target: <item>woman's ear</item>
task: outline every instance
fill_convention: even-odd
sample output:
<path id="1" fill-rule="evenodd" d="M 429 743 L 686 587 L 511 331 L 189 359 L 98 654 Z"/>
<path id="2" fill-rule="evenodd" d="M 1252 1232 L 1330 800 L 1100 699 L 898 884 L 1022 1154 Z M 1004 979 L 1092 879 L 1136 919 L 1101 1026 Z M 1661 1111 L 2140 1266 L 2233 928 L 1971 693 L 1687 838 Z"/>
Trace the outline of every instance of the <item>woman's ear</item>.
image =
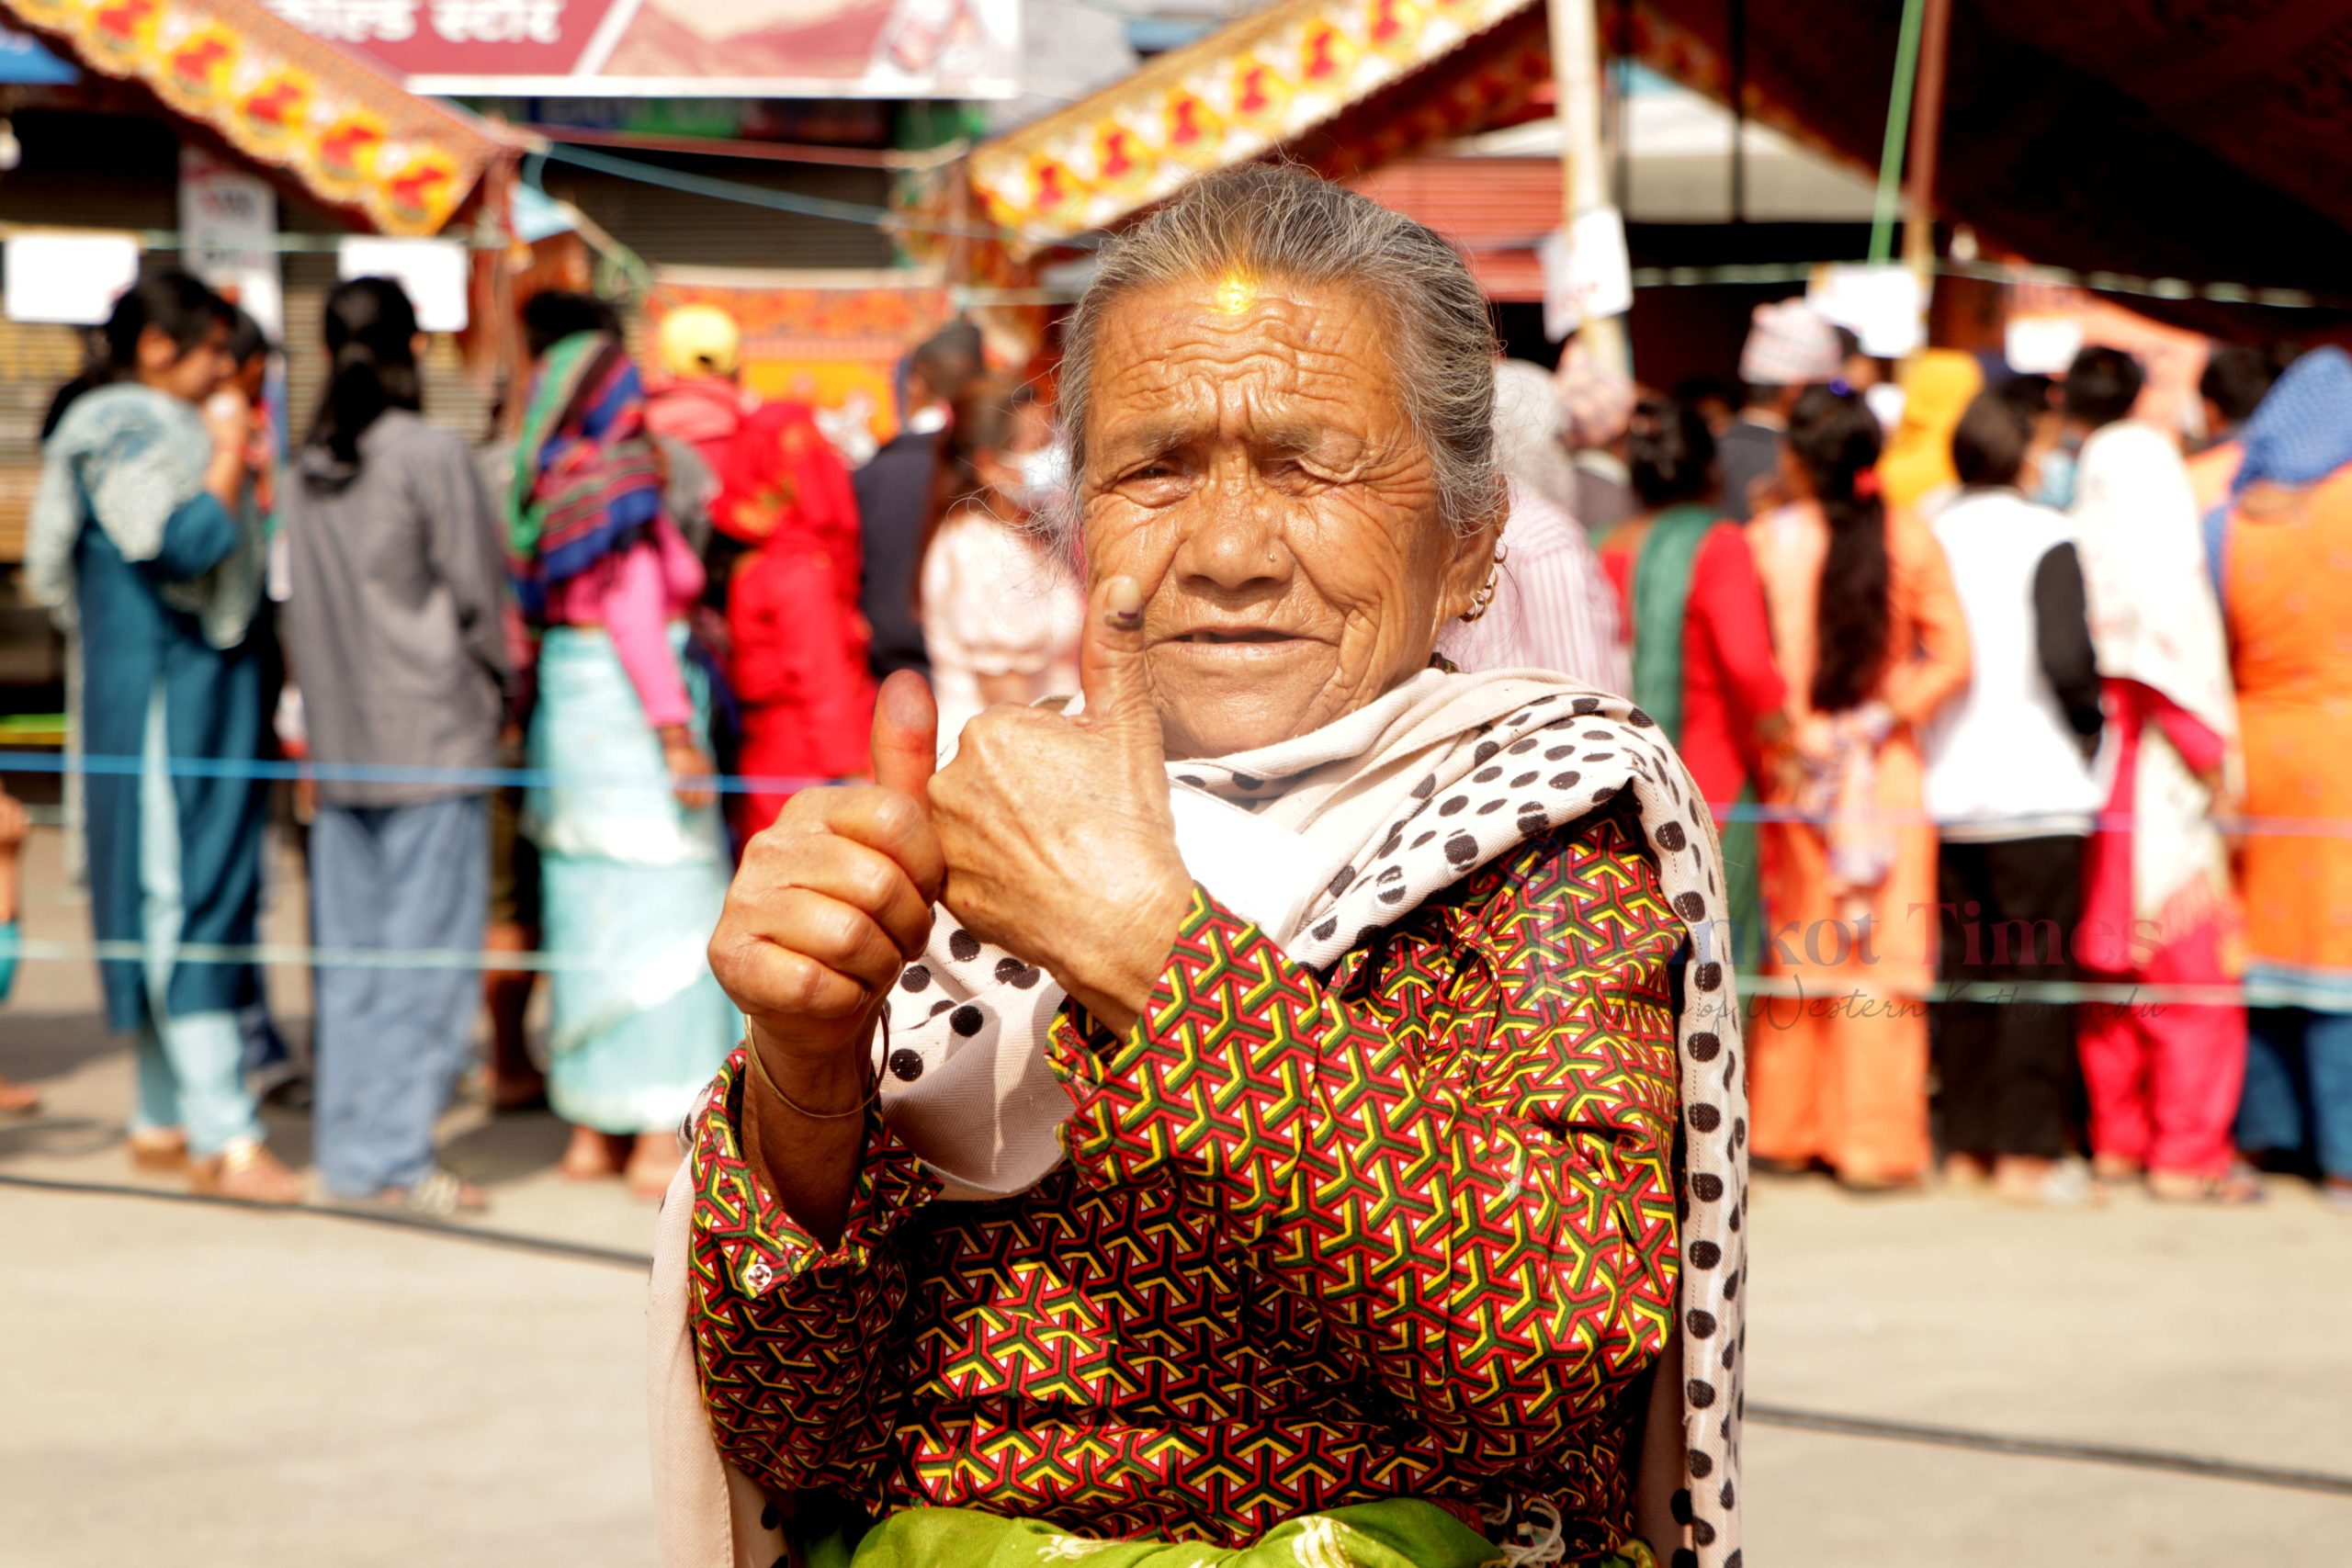
<path id="1" fill-rule="evenodd" d="M 1470 610 L 1480 592 L 1498 570 L 1497 550 L 1509 517 L 1510 504 L 1507 482 L 1498 477 L 1493 500 L 1483 521 L 1470 530 L 1452 536 L 1443 577 L 1438 619 L 1440 629 Z"/>

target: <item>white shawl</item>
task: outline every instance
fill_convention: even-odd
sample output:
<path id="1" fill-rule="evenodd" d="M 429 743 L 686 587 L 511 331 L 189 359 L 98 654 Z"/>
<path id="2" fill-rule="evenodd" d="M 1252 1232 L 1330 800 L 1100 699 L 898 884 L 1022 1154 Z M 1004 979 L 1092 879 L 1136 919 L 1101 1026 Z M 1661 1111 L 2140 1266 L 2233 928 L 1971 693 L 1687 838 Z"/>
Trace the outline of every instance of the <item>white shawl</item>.
<path id="1" fill-rule="evenodd" d="M 2237 727 L 2230 660 L 2217 596 L 2210 578 L 2193 490 L 2179 451 L 2168 437 L 2150 425 L 2126 422 L 2105 426 L 2086 442 L 2080 454 L 2075 513 L 2094 646 L 2102 678 L 2138 681 L 2168 699 L 2224 739 L 2234 769 Z M 2153 728 L 2142 738 L 2126 802 L 2132 818 L 2132 917 L 2167 926 L 2205 918 L 2227 880 L 2226 846 L 2211 818 L 2216 804 L 2161 733 Z M 2102 784 L 2110 782 L 2116 750 L 2110 743 L 2102 758 Z"/>
<path id="2" fill-rule="evenodd" d="M 1293 960 L 1319 970 L 1488 863 L 1629 790 L 1670 901 L 1690 930 L 1678 1055 L 1685 1149 L 1680 1194 L 1682 1413 L 1691 1539 L 1702 1568 L 1718 1568 L 1739 1547 L 1736 1481 L 1742 1382 L 1746 1097 L 1720 857 L 1710 816 L 1682 765 L 1650 719 L 1628 702 L 1537 671 L 1464 675 L 1430 671 L 1317 733 L 1246 754 L 1169 764 L 1180 848 L 1196 880 L 1272 937 Z M 984 1198 L 1025 1190 L 1063 1157 L 1057 1134 L 1071 1105 L 1040 1050 L 1063 995 L 1048 976 L 970 938 L 943 912 L 931 949 L 889 1000 L 893 1054 L 917 1052 L 920 1074 L 884 1076 L 884 1116 L 955 1197 Z M 688 1334 L 691 1189 L 683 1171 L 662 1214 L 655 1258 L 652 1335 L 655 1468 L 665 1568 L 719 1568 L 769 1548 L 744 1516 L 758 1513 L 757 1490 L 724 1467 L 710 1438 Z"/>

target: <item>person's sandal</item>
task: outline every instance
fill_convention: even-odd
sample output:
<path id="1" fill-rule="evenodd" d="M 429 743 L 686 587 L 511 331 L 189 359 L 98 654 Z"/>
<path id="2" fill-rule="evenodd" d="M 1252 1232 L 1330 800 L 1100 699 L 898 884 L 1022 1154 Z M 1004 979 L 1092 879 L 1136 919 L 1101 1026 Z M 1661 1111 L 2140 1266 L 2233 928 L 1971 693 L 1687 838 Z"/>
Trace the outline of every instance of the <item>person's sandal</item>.
<path id="1" fill-rule="evenodd" d="M 190 1163 L 185 1131 L 174 1128 L 138 1128 L 127 1134 L 127 1145 L 131 1165 L 137 1170 L 154 1174 L 185 1175 Z"/>
<path id="2" fill-rule="evenodd" d="M 2092 1160 L 2092 1174 L 2095 1180 L 2104 1186 L 2128 1186 L 2139 1183 L 2145 1175 L 2144 1167 L 2137 1160 L 2113 1155 L 2100 1155 Z"/>
<path id="3" fill-rule="evenodd" d="M 1996 1164 L 1993 1178 L 1993 1189 L 2002 1201 L 2020 1206 L 2062 1209 L 2079 1208 L 2103 1201 L 2102 1191 L 2092 1179 L 2086 1167 L 2072 1160 Z"/>
<path id="4" fill-rule="evenodd" d="M 219 1156 L 189 1162 L 188 1169 L 191 1190 L 199 1195 L 224 1198 L 257 1204 L 298 1205 L 305 1195 L 303 1179 L 284 1165 L 260 1141 L 235 1144 Z"/>
<path id="5" fill-rule="evenodd" d="M 2145 1181 L 2150 1197 L 2158 1202 L 2237 1206 L 2259 1203 L 2267 1199 L 2267 1190 L 2258 1173 L 2245 1166 L 2234 1166 L 2224 1174 L 2150 1170 Z"/>
<path id="6" fill-rule="evenodd" d="M 489 1208 L 486 1195 L 445 1168 L 436 1167 L 417 1182 L 407 1188 L 386 1188 L 371 1201 L 374 1204 L 424 1217 L 443 1219 L 483 1213 Z"/>
<path id="7" fill-rule="evenodd" d="M 611 1179 L 621 1176 L 626 1157 L 627 1139 L 576 1125 L 557 1167 L 560 1175 L 568 1181 L 587 1182 Z"/>

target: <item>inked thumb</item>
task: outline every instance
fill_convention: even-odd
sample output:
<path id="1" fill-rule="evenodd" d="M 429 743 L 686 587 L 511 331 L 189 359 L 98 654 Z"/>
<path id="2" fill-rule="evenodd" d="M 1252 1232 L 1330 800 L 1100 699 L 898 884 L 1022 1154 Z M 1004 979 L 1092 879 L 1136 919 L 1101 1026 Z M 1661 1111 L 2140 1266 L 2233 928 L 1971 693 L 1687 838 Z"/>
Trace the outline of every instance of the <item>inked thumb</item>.
<path id="1" fill-rule="evenodd" d="M 1159 719 L 1151 699 L 1146 669 L 1142 590 L 1133 578 L 1116 575 L 1098 585 L 1091 601 L 1080 655 L 1084 721 L 1091 727 L 1131 730 L 1139 737 L 1148 735 L 1155 750 L 1159 744 Z"/>
<path id="2" fill-rule="evenodd" d="M 911 671 L 899 671 L 888 677 L 878 695 L 871 737 L 871 757 L 876 784 L 906 795 L 928 811 L 928 784 L 936 768 L 938 716 L 935 702 L 924 678 Z"/>

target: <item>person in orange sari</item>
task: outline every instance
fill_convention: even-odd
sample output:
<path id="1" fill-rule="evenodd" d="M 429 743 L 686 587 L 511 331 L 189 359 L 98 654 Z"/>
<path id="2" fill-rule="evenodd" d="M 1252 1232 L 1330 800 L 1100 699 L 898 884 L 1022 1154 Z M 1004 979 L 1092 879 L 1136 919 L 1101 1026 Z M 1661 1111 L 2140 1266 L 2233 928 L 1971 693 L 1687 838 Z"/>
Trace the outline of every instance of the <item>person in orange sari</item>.
<path id="1" fill-rule="evenodd" d="M 2245 457 L 2234 496 L 2209 523 L 2236 682 L 2246 770 L 2246 816 L 2255 819 L 2240 849 L 2247 922 L 2247 983 L 2258 1004 L 2250 1010 L 2251 1046 L 2234 1128 L 2239 1147 L 2256 1156 L 2309 1156 L 2316 1162 L 2329 1205 L 2352 1213 L 2352 771 L 2342 764 L 2343 736 L 2352 728 L 2352 649 L 2343 634 L 2352 616 L 2352 357 L 2333 346 L 2309 355 L 2288 370 L 2245 429 Z"/>
<path id="2" fill-rule="evenodd" d="M 1788 1168 L 1824 1162 L 1848 1185 L 1867 1189 L 1913 1185 L 1929 1166 L 1927 994 L 1933 977 L 1938 839 L 1926 818 L 1919 730 L 1970 679 L 1970 654 L 1962 613 L 1939 545 L 1915 515 L 1887 509 L 1880 493 L 1881 428 L 1856 393 L 1812 388 L 1794 405 L 1783 455 L 1783 483 L 1801 499 L 1753 521 L 1747 530 L 1796 723 L 1766 800 L 1779 817 L 1765 827 L 1766 972 L 1803 993 L 1759 999 L 1749 1035 L 1754 1157 Z"/>

